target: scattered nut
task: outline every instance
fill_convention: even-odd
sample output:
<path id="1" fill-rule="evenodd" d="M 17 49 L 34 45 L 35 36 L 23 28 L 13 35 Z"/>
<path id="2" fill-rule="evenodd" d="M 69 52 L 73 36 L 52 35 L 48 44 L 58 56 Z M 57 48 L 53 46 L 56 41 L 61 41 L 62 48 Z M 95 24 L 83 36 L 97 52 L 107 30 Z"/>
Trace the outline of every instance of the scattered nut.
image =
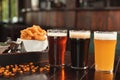
<path id="1" fill-rule="evenodd" d="M 35 66 L 33 62 L 31 62 L 27 64 L 23 64 L 17 65 L 19 64 L 11 65 L 7 65 L 4 67 L 0 66 L 0 76 L 2 76 L 6 78 L 12 77 L 19 73 L 20 74 L 25 74 L 25 72 L 30 72 L 34 73 L 38 71 L 40 72 L 47 71 L 51 68 L 47 65 L 43 66 L 45 67 L 40 67 L 36 65 Z"/>

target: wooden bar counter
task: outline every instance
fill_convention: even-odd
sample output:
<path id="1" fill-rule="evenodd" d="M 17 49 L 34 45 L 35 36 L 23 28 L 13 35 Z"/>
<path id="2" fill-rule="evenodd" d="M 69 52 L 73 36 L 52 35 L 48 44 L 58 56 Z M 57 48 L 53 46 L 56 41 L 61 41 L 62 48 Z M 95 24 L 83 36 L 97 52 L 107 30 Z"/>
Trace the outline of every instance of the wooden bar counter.
<path id="1" fill-rule="evenodd" d="M 89 54 L 88 64 L 89 68 L 85 70 L 79 70 L 71 69 L 70 64 L 70 52 L 68 51 L 65 56 L 66 56 L 65 61 L 67 62 L 65 62 L 66 64 L 64 68 L 51 68 L 48 70 L 47 70 L 40 72 L 38 71 L 34 73 L 29 73 L 29 72 L 22 74 L 14 75 L 16 76 L 6 78 L 2 76 L 1 75 L 0 80 L 119 80 L 120 78 L 120 59 L 119 55 L 116 55 L 115 60 L 114 69 L 113 73 L 107 74 L 109 73 L 103 72 L 105 73 L 100 72 L 96 72 L 94 68 L 94 54 Z M 43 66 L 48 64 L 48 62 L 47 53 L 45 53 L 41 56 L 37 57 L 37 58 L 41 58 L 39 60 L 40 60 L 38 65 L 40 66 L 43 65 Z M 40 55 L 42 54 L 38 53 L 31 53 L 28 55 L 27 53 L 27 56 L 31 56 L 32 59 L 33 58 L 34 58 L 38 55 Z M 15 60 L 18 64 L 22 64 L 21 63 L 16 61 L 17 59 Z M 30 62 L 32 61 L 28 60 L 27 61 L 26 63 L 30 61 Z M 22 56 L 20 56 L 16 58 L 20 59 L 18 58 Z M 30 59 L 30 58 L 28 58 L 25 59 Z M 38 59 L 35 59 L 35 62 L 36 60 Z M 34 59 L 33 59 L 31 60 L 34 60 Z M 1 60 L 0 62 L 2 62 Z M 22 62 L 22 59 L 21 60 Z"/>

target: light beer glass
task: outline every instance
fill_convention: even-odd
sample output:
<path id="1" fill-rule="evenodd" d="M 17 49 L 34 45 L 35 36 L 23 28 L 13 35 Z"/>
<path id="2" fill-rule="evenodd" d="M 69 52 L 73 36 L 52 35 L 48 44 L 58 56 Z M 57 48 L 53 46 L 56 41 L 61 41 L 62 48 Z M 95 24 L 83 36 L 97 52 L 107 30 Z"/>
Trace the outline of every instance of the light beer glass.
<path id="1" fill-rule="evenodd" d="M 49 59 L 49 63 L 51 67 L 60 67 L 64 65 L 65 63 L 64 59 L 65 59 L 66 46 L 67 38 L 67 30 L 55 29 L 48 29 L 47 32 L 49 47 L 48 55 Z"/>
<path id="2" fill-rule="evenodd" d="M 114 67 L 114 64 L 115 52 L 117 40 L 117 32 L 109 32 L 99 31 L 95 31 L 94 34 L 94 43 L 95 57 L 95 70 L 100 71 L 108 71 L 112 72 Z"/>
<path id="3" fill-rule="evenodd" d="M 89 66 L 87 64 L 88 62 L 88 55 L 89 49 L 90 35 L 90 31 L 80 30 L 71 30 L 69 31 L 69 35 L 71 46 L 71 67 L 75 69 L 85 69 Z"/>

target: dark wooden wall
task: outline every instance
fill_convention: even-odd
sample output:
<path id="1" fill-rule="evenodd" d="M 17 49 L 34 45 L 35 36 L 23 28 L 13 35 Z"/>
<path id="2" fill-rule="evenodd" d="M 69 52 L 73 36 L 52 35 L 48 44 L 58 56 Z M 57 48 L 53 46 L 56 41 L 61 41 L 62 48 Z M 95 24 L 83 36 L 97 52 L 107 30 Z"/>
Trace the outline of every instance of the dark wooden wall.
<path id="1" fill-rule="evenodd" d="M 78 11 L 77 16 L 78 16 L 77 23 L 77 27 L 81 29 L 88 28 L 86 29 L 97 30 L 120 30 L 120 25 L 119 27 L 120 23 L 120 11 L 118 10 L 104 10 L 100 11 Z"/>
<path id="2" fill-rule="evenodd" d="M 83 29 L 98 30 L 120 30 L 120 11 L 118 10 L 99 10 L 101 11 L 97 10 L 85 10 L 69 11 L 64 11 L 60 10 L 56 11 L 52 10 L 54 11 L 45 11 L 31 12 L 27 12 L 26 15 L 26 23 L 29 24 L 38 24 L 42 26 L 46 26 L 59 27 L 67 27 L 74 28 L 74 27 L 79 29 Z"/>
<path id="3" fill-rule="evenodd" d="M 53 11 L 46 11 L 34 12 L 30 12 L 26 13 L 26 23 L 31 24 L 37 24 L 46 26 L 59 27 L 74 27 L 75 25 L 75 12 L 73 11 L 65 11 L 61 10 L 63 11 L 59 10 L 61 11 L 57 11 L 51 10 Z"/>
<path id="4" fill-rule="evenodd" d="M 81 29 L 89 29 L 93 31 L 96 30 L 115 30 L 119 31 L 120 29 L 120 8 L 107 8 L 107 9 L 103 7 L 102 9 L 97 8 L 99 9 L 92 8 L 92 9 L 88 7 L 86 8 L 76 8 L 76 1 L 78 0 L 70 0 L 72 1 L 66 0 L 66 9 L 61 9 L 57 10 L 53 9 L 49 10 L 42 10 L 34 11 L 30 10 L 32 11 L 27 11 L 21 14 L 24 16 L 24 21 L 25 23 L 33 25 L 33 24 L 37 24 L 43 26 L 60 27 L 76 28 Z M 31 8 L 31 4 L 30 0 L 25 0 L 25 2 L 23 8 L 28 9 L 28 8 L 30 9 Z"/>

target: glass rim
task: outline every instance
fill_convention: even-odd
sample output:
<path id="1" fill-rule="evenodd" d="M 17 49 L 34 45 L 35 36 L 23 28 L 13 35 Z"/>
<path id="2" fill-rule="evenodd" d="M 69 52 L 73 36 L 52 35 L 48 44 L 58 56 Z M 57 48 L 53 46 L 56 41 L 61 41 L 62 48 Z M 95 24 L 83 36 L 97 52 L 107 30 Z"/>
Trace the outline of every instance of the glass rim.
<path id="1" fill-rule="evenodd" d="M 70 29 L 69 34 L 74 34 L 85 35 L 85 34 L 88 35 L 89 34 L 90 36 L 91 32 L 90 30 L 71 30 Z"/>
<path id="2" fill-rule="evenodd" d="M 59 32 L 67 32 L 69 30 L 65 29 L 47 29 L 47 32 L 53 32 L 51 31 L 56 32 L 58 31 Z"/>
<path id="3" fill-rule="evenodd" d="M 101 33 L 103 34 L 106 33 L 117 33 L 117 31 L 94 31 L 94 33 L 99 33 L 97 34 Z"/>
<path id="4" fill-rule="evenodd" d="M 48 29 L 47 32 L 47 36 L 67 36 L 67 29 Z"/>
<path id="5" fill-rule="evenodd" d="M 89 30 L 69 30 L 71 33 L 71 31 L 80 32 L 92 32 Z"/>
<path id="6" fill-rule="evenodd" d="M 117 40 L 117 31 L 94 31 L 94 39 L 105 40 Z"/>
<path id="7" fill-rule="evenodd" d="M 70 30 L 69 33 L 69 37 L 72 38 L 87 39 L 91 37 L 91 31 L 89 30 Z"/>

